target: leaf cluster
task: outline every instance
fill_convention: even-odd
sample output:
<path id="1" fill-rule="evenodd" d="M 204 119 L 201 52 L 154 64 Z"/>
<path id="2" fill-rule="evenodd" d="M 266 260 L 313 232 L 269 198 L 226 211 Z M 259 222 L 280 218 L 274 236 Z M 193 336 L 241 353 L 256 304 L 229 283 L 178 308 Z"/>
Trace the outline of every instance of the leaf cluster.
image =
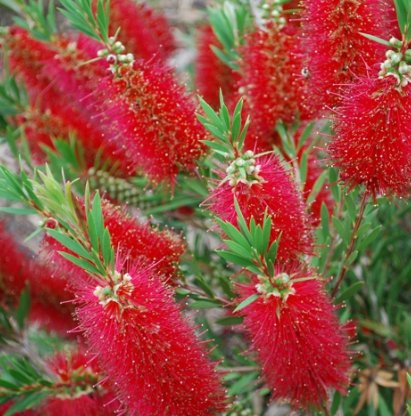
<path id="1" fill-rule="evenodd" d="M 217 253 L 226 260 L 242 267 L 254 274 L 274 277 L 274 267 L 279 241 L 270 242 L 272 224 L 271 217 L 265 212 L 263 220 L 261 224 L 257 224 L 253 216 L 247 225 L 247 223 L 236 200 L 235 201 L 235 207 L 237 215 L 237 227 L 230 223 L 217 218 L 216 220 L 224 234 L 228 237 L 223 240 L 229 250 L 221 250 Z"/>
<path id="2" fill-rule="evenodd" d="M 0 359 L 1 376 L 0 377 L 0 405 L 8 401 L 13 399 L 14 403 L 4 414 L 4 416 L 10 416 L 34 407 L 43 401 L 50 393 L 49 389 L 53 384 L 51 381 L 43 376 L 28 359 L 24 358 L 7 355 L 2 355 Z"/>
<path id="3" fill-rule="evenodd" d="M 13 17 L 14 22 L 18 25 L 27 30 L 35 37 L 41 40 L 49 41 L 57 31 L 56 16 L 55 12 L 56 10 L 54 0 L 47 1 L 47 7 L 43 0 L 0 0 L 0 5 L 8 8 L 20 16 Z"/>
<path id="4" fill-rule="evenodd" d="M 81 0 L 74 2 L 70 0 L 60 0 L 61 7 L 60 9 L 61 13 L 66 17 L 73 27 L 91 37 L 106 44 L 108 43 L 109 37 L 109 32 L 110 0 L 97 0 L 97 2 L 93 2 L 92 0 Z M 96 9 L 94 10 L 93 4 L 96 4 Z"/>
<path id="5" fill-rule="evenodd" d="M 407 41 L 407 42 L 411 41 L 411 3 L 407 0 L 394 0 L 397 16 L 399 27 L 401 32 Z"/>
<path id="6" fill-rule="evenodd" d="M 92 200 L 89 189 L 86 185 L 85 198 L 85 219 L 81 205 L 74 195 L 72 189 L 72 183 L 67 181 L 63 187 L 55 178 L 46 166 L 46 172 L 36 171 L 37 175 L 36 179 L 29 179 L 25 173 L 15 174 L 2 165 L 0 169 L 0 195 L 7 200 L 24 204 L 25 208 L 14 207 L 8 208 L 1 208 L 2 211 L 16 214 L 39 213 L 45 220 L 52 218 L 58 224 L 58 228 L 46 228 L 49 235 L 70 251 L 60 251 L 61 256 L 93 275 L 98 275 L 106 278 L 114 271 L 115 257 L 108 229 L 104 225 L 104 221 L 100 196 L 97 192 Z"/>
<path id="7" fill-rule="evenodd" d="M 227 0 L 217 7 L 208 9 L 208 17 L 215 35 L 223 47 L 221 48 L 212 45 L 211 48 L 217 57 L 225 64 L 234 70 L 239 70 L 238 62 L 240 58 L 238 49 L 244 42 L 244 36 L 252 20 L 248 7 L 238 2 Z"/>
<path id="8" fill-rule="evenodd" d="M 210 133 L 215 137 L 214 141 L 205 140 L 204 143 L 211 148 L 214 153 L 220 156 L 234 158 L 243 150 L 244 143 L 250 122 L 249 115 L 243 124 L 242 117 L 243 101 L 242 97 L 237 103 L 232 116 L 231 117 L 227 107 L 221 90 L 220 91 L 220 108 L 218 112 L 214 111 L 210 105 L 203 99 L 199 97 L 201 107 L 205 115 L 197 114 L 197 118 Z"/>

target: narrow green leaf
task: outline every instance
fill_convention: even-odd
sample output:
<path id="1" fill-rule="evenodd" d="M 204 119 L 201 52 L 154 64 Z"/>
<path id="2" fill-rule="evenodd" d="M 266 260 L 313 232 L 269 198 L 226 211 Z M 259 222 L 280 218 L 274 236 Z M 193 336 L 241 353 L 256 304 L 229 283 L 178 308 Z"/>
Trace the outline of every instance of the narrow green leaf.
<path id="1" fill-rule="evenodd" d="M 361 32 L 359 32 L 361 35 L 368 39 L 383 45 L 391 48 L 392 46 L 389 42 L 376 36 L 368 34 Z"/>
<path id="2" fill-rule="evenodd" d="M 208 309 L 215 308 L 221 306 L 219 302 L 217 301 L 212 300 L 208 300 L 204 299 L 205 300 L 198 300 L 194 301 L 191 303 L 191 307 L 194 309 Z"/>
<path id="3" fill-rule="evenodd" d="M 361 290 L 364 285 L 364 281 L 357 281 L 350 286 L 346 289 L 336 298 L 335 303 L 339 304 L 350 299 L 352 297 L 360 290 Z"/>
<path id="4" fill-rule="evenodd" d="M 16 313 L 16 320 L 20 329 L 23 329 L 25 325 L 25 321 L 30 309 L 31 305 L 31 301 L 30 292 L 28 288 L 26 286 L 21 293 Z"/>
<path id="5" fill-rule="evenodd" d="M 16 215 L 31 215 L 36 213 L 37 212 L 33 209 L 28 207 L 21 208 L 23 207 L 0 207 L 0 211 L 6 213 Z"/>
<path id="6" fill-rule="evenodd" d="M 243 321 L 243 317 L 230 316 L 219 319 L 219 320 L 216 321 L 217 324 L 224 326 L 232 326 L 241 324 Z"/>
<path id="7" fill-rule="evenodd" d="M 259 295 L 257 294 L 253 294 L 244 300 L 235 308 L 233 312 L 235 313 L 243 309 L 251 304 L 256 301 L 259 297 Z"/>
<path id="8" fill-rule="evenodd" d="M 237 255 L 242 258 L 252 260 L 254 257 L 250 249 L 249 245 L 246 247 L 234 241 L 230 240 L 223 240 L 230 250 Z"/>
<path id="9" fill-rule="evenodd" d="M 37 405 L 43 401 L 48 395 L 48 393 L 42 392 L 32 392 L 27 394 L 12 405 L 4 414 L 4 416 L 11 416 L 23 411 L 31 408 Z"/>
<path id="10" fill-rule="evenodd" d="M 59 254 L 63 257 L 71 262 L 77 266 L 92 274 L 96 274 L 100 275 L 101 273 L 94 265 L 85 260 L 81 258 L 76 257 L 68 253 L 59 250 Z"/>
<path id="11" fill-rule="evenodd" d="M 213 125 L 220 130 L 224 130 L 224 126 L 222 122 L 217 114 L 212 108 L 203 98 L 199 96 L 199 100 L 201 107 L 208 118 L 209 122 Z"/>
<path id="12" fill-rule="evenodd" d="M 90 254 L 80 243 L 76 241 L 72 238 L 65 235 L 59 230 L 53 229 L 47 229 L 47 232 L 50 236 L 72 252 L 86 259 L 91 260 L 92 258 Z"/>
<path id="13" fill-rule="evenodd" d="M 310 206 L 316 199 L 316 198 L 323 187 L 328 175 L 329 174 L 327 170 L 326 170 L 321 173 L 321 174 L 317 179 L 307 199 L 307 205 Z"/>

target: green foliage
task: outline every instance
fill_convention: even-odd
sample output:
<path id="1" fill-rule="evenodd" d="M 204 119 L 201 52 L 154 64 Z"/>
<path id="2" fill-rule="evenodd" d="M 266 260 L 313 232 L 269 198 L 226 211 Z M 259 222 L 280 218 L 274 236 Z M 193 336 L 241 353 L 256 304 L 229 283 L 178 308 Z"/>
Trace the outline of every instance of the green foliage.
<path id="1" fill-rule="evenodd" d="M 3 416 L 10 416 L 22 411 L 33 408 L 44 400 L 49 394 L 48 388 L 52 386 L 52 382 L 41 374 L 30 361 L 24 358 L 16 357 L 8 355 L 4 355 L 0 357 L 0 367 L 1 371 L 0 382 L 0 401 L 3 402 L 13 399 L 13 404 L 6 412 Z"/>
<path id="2" fill-rule="evenodd" d="M 231 118 L 220 89 L 220 108 L 218 113 L 213 110 L 210 105 L 205 102 L 200 96 L 199 98 L 201 107 L 205 115 L 197 114 L 197 118 L 203 125 L 214 137 L 214 141 L 205 140 L 204 143 L 216 154 L 226 158 L 235 158 L 237 154 L 242 152 L 245 138 L 247 133 L 250 122 L 249 116 L 243 124 L 242 119 L 243 98 L 238 101 Z"/>
<path id="3" fill-rule="evenodd" d="M 407 0 L 394 0 L 395 7 L 396 9 L 399 27 L 402 33 L 408 41 L 411 41 L 411 3 Z"/>
<path id="4" fill-rule="evenodd" d="M 41 40 L 50 40 L 57 31 L 56 18 L 55 12 L 56 8 L 53 0 L 48 1 L 46 7 L 43 0 L 0 0 L 0 5 L 8 8 L 20 16 L 14 17 L 14 22 L 18 25 L 29 31 L 35 37 Z"/>
<path id="5" fill-rule="evenodd" d="M 76 2 L 68 0 L 59 0 L 62 7 L 60 10 L 62 14 L 66 17 L 73 27 L 91 37 L 106 44 L 109 42 L 109 35 L 108 30 L 109 26 L 110 4 L 110 0 L 98 0 L 97 2 L 96 13 L 93 8 L 93 0 L 80 0 Z"/>
<path id="6" fill-rule="evenodd" d="M 220 5 L 216 7 L 207 9 L 210 23 L 215 34 L 222 46 L 222 49 L 212 46 L 211 47 L 216 56 L 226 65 L 235 70 L 239 70 L 238 62 L 240 58 L 238 49 L 244 42 L 244 36 L 251 22 L 251 17 L 249 8 L 239 2 L 230 1 L 226 0 Z"/>
<path id="7" fill-rule="evenodd" d="M 14 174 L 5 167 L 0 167 L 0 195 L 5 199 L 22 203 L 29 209 L 28 213 L 37 212 L 46 220 L 52 217 L 57 223 L 59 228 L 53 229 L 48 228 L 47 232 L 57 241 L 70 251 L 60 253 L 63 257 L 84 269 L 92 275 L 99 275 L 107 279 L 114 271 L 115 257 L 109 232 L 104 225 L 100 195 L 97 192 L 92 200 L 87 185 L 84 199 L 85 207 L 85 218 L 81 215 L 82 207 L 72 193 L 72 182 L 66 182 L 63 187 L 53 176 L 50 170 L 46 165 L 46 172 L 37 171 L 36 179 L 29 179 L 25 173 Z M 9 212 L 18 213 L 21 208 L 12 208 Z"/>

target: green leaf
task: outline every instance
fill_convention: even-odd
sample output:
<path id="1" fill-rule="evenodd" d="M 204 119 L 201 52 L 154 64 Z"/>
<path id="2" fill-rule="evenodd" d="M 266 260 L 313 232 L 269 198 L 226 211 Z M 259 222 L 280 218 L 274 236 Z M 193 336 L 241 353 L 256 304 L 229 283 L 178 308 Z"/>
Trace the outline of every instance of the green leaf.
<path id="1" fill-rule="evenodd" d="M 102 255 L 103 255 L 104 262 L 107 266 L 111 265 L 114 259 L 114 252 L 111 243 L 111 239 L 110 234 L 107 228 L 105 228 L 101 240 Z"/>
<path id="2" fill-rule="evenodd" d="M 221 306 L 219 302 L 217 301 L 212 300 L 208 300 L 204 299 L 205 300 L 198 300 L 194 301 L 191 303 L 191 307 L 194 309 L 207 309 L 219 307 Z"/>
<path id="3" fill-rule="evenodd" d="M 223 326 L 233 326 L 241 324 L 243 321 L 243 317 L 228 316 L 217 320 L 216 323 Z"/>
<path id="4" fill-rule="evenodd" d="M 339 304 L 348 300 L 352 297 L 360 290 L 361 290 L 364 285 L 364 281 L 357 281 L 350 286 L 346 289 L 335 299 L 335 304 Z"/>
<path id="5" fill-rule="evenodd" d="M 233 312 L 235 313 L 243 309 L 251 304 L 256 301 L 259 297 L 259 295 L 257 294 L 253 294 L 244 300 L 235 308 Z"/>
<path id="6" fill-rule="evenodd" d="M 23 329 L 25 325 L 25 321 L 30 309 L 31 305 L 31 301 L 30 292 L 28 288 L 26 286 L 21 293 L 16 313 L 16 320 L 20 329 Z"/>
<path id="7" fill-rule="evenodd" d="M 226 260 L 235 264 L 243 267 L 250 268 L 257 267 L 248 259 L 243 257 L 238 255 L 238 254 L 223 250 L 219 250 L 218 249 L 217 254 Z M 258 272 L 259 274 L 259 268 L 258 270 L 257 268 Z"/>
<path id="8" fill-rule="evenodd" d="M 218 129 L 221 131 L 224 131 L 224 126 L 222 122 L 217 114 L 213 109 L 203 98 L 199 96 L 199 100 L 201 107 L 208 118 L 208 121 Z M 200 121 L 201 123 L 201 118 Z"/>
<path id="9" fill-rule="evenodd" d="M 0 207 L 0 212 L 2 212 L 15 215 L 31 215 L 36 213 L 37 212 L 33 209 L 28 207 L 21 208 L 23 207 Z"/>
<path id="10" fill-rule="evenodd" d="M 233 225 L 229 222 L 226 222 L 218 218 L 216 218 L 216 220 L 223 232 L 232 240 L 240 244 L 244 247 L 251 247 L 250 245 L 250 241 Z"/>
<path id="11" fill-rule="evenodd" d="M 59 254 L 63 257 L 71 262 L 77 266 L 78 266 L 91 274 L 95 275 L 93 274 L 101 275 L 101 272 L 95 267 L 96 266 L 81 258 L 76 257 L 68 253 L 59 250 Z"/>
<path id="12" fill-rule="evenodd" d="M 321 174 L 317 179 L 307 199 L 307 205 L 310 206 L 316 199 L 316 198 L 320 192 L 329 174 L 327 170 L 326 170 L 321 173 Z"/>
<path id="13" fill-rule="evenodd" d="M 387 41 L 376 36 L 368 34 L 361 32 L 359 32 L 361 35 L 368 39 L 383 45 L 392 48 L 392 46 L 389 41 Z"/>
<path id="14" fill-rule="evenodd" d="M 322 234 L 325 240 L 329 235 L 330 233 L 329 229 L 329 225 L 330 217 L 327 205 L 323 202 L 321 208 L 321 218 Z"/>
<path id="15" fill-rule="evenodd" d="M 246 259 L 251 260 L 255 257 L 251 251 L 249 246 L 247 244 L 247 248 L 240 244 L 234 241 L 230 240 L 223 240 L 224 242 L 232 252 L 238 256 L 243 258 Z"/>
<path id="16" fill-rule="evenodd" d="M 32 408 L 36 406 L 44 400 L 49 394 L 45 392 L 31 392 L 27 394 L 21 399 L 20 399 L 5 412 L 3 416 L 11 416 L 28 409 Z"/>
<path id="17" fill-rule="evenodd" d="M 250 390 L 254 388 L 252 382 L 258 377 L 258 373 L 257 372 L 254 372 L 244 375 L 236 382 L 229 388 L 229 395 L 231 396 L 235 396 Z"/>
<path id="18" fill-rule="evenodd" d="M 405 32 L 407 24 L 407 4 L 401 0 L 394 0 L 397 16 L 399 27 L 401 31 L 402 34 L 405 34 Z"/>
<path id="19" fill-rule="evenodd" d="M 53 229 L 47 229 L 47 233 L 54 239 L 72 252 L 80 256 L 89 260 L 92 260 L 90 253 L 78 242 L 71 237 L 64 235 L 61 231 Z"/>
<path id="20" fill-rule="evenodd" d="M 240 206 L 239 206 L 237 198 L 235 198 L 234 201 L 235 208 L 237 215 L 237 221 L 240 228 L 240 229 L 245 237 L 249 240 L 252 246 L 254 246 L 252 236 L 250 232 L 244 217 L 241 210 Z"/>

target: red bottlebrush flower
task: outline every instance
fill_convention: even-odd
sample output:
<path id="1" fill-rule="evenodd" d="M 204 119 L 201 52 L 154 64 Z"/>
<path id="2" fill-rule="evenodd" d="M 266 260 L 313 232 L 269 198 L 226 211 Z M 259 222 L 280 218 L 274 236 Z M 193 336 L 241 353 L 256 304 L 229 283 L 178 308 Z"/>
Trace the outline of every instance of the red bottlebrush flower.
<path id="1" fill-rule="evenodd" d="M 116 282 L 96 287 L 89 284 L 79 292 L 77 315 L 83 332 L 93 352 L 98 356 L 102 368 L 118 392 L 118 397 L 131 415 L 152 416 L 172 415 L 177 416 L 209 416 L 225 409 L 225 396 L 213 367 L 206 357 L 206 352 L 197 341 L 192 328 L 181 318 L 180 309 L 174 302 L 171 292 L 167 290 L 156 276 L 152 276 L 149 271 L 139 268 L 139 272 L 115 276 Z"/>
<path id="2" fill-rule="evenodd" d="M 133 53 L 136 58 L 142 58 L 146 60 L 155 57 L 164 60 L 169 57 L 175 48 L 175 44 L 172 32 L 166 18 L 159 12 L 154 10 L 144 3 L 138 3 L 132 0 L 112 0 L 110 4 L 110 33 L 114 33 L 121 27 L 118 38 L 126 47 L 127 51 Z"/>
<path id="3" fill-rule="evenodd" d="M 251 337 L 252 347 L 258 354 L 263 370 L 264 377 L 272 390 L 272 398 L 277 399 L 286 399 L 296 408 L 320 407 L 327 399 L 327 390 L 332 388 L 345 393 L 349 383 L 350 359 L 347 348 L 348 341 L 344 331 L 339 325 L 333 306 L 324 291 L 322 282 L 317 279 L 303 280 L 312 277 L 310 273 L 298 271 L 290 274 L 277 272 L 271 283 L 265 278 L 254 278 L 252 284 L 240 288 L 243 299 L 255 294 L 259 295 L 258 299 L 242 310 L 245 325 Z"/>
<path id="4" fill-rule="evenodd" d="M 0 259 L 0 295 L 11 299 L 12 301 L 17 302 L 22 290 L 29 285 L 32 304 L 29 316 L 30 320 L 39 322 L 44 326 L 50 329 L 65 333 L 72 328 L 74 324 L 71 315 L 73 308 L 66 303 L 62 305 L 61 302 L 66 302 L 71 300 L 72 298 L 66 289 L 67 281 L 55 272 L 55 270 L 37 260 L 30 258 L 29 253 L 19 246 L 12 236 L 6 229 L 4 225 L 0 221 L 0 246 L 2 247 L 4 254 Z"/>
<path id="5" fill-rule="evenodd" d="M 307 106 L 311 108 L 314 113 L 327 108 L 331 108 L 339 104 L 340 96 L 344 86 L 356 76 L 365 74 L 368 66 L 374 66 L 383 57 L 384 49 L 381 45 L 362 36 L 360 32 L 374 35 L 386 39 L 388 34 L 387 9 L 388 2 L 377 0 L 360 1 L 342 0 L 304 0 L 304 30 L 301 48 L 306 54 L 309 89 L 307 96 Z"/>
<path id="6" fill-rule="evenodd" d="M 278 158 L 274 156 L 268 157 L 261 157 L 255 160 L 252 152 L 247 151 L 243 159 L 237 159 L 227 170 L 231 179 L 216 187 L 212 193 L 208 202 L 211 211 L 224 220 L 236 224 L 237 215 L 234 206 L 234 198 L 236 198 L 243 214 L 248 223 L 253 216 L 257 223 L 261 223 L 266 209 L 272 218 L 271 242 L 281 236 L 278 252 L 278 257 L 283 261 L 294 259 L 301 254 L 312 254 L 313 243 L 309 223 L 302 200 L 289 174 L 284 168 Z M 253 173 L 250 177 L 250 181 L 238 181 L 235 175 L 238 161 L 245 159 L 253 166 Z"/>
<path id="7" fill-rule="evenodd" d="M 103 80 L 99 88 L 99 94 L 95 94 L 95 100 L 103 104 L 109 103 L 112 111 L 111 116 L 111 122 L 124 143 L 130 148 L 138 166 L 154 181 L 165 180 L 172 183 L 179 170 L 191 171 L 195 168 L 196 162 L 206 149 L 201 142 L 206 134 L 204 129 L 195 116 L 195 106 L 190 97 L 186 95 L 182 87 L 178 85 L 171 72 L 167 67 L 154 63 L 136 61 L 131 68 L 122 68 L 121 76 L 113 81 L 111 79 Z"/>
<path id="8" fill-rule="evenodd" d="M 221 48 L 221 44 L 216 37 L 211 26 L 206 25 L 199 30 L 197 43 L 196 76 L 196 86 L 204 100 L 214 108 L 218 108 L 219 104 L 219 90 L 222 90 L 226 104 L 231 107 L 234 101 L 234 97 L 238 88 L 238 83 L 240 78 L 239 73 L 233 70 L 222 62 L 215 54 L 211 48 L 213 46 Z"/>
<path id="9" fill-rule="evenodd" d="M 155 229 L 146 224 L 141 224 L 126 214 L 124 210 L 107 203 L 103 207 L 104 222 L 110 233 L 113 245 L 118 248 L 124 259 L 131 263 L 142 263 L 146 265 L 153 265 L 156 274 L 160 275 L 164 280 L 170 283 L 175 277 L 177 273 L 179 259 L 185 250 L 185 246 L 182 240 L 175 234 L 167 230 L 161 231 Z"/>
<path id="10" fill-rule="evenodd" d="M 240 84 L 245 96 L 246 109 L 250 113 L 252 122 L 250 128 L 250 132 L 269 141 L 275 141 L 276 135 L 275 130 L 277 122 L 281 120 L 285 123 L 291 123 L 301 116 L 302 89 L 303 79 L 301 75 L 302 64 L 292 52 L 296 46 L 295 28 L 287 27 L 280 29 L 274 25 L 268 25 L 267 29 L 261 29 L 249 35 L 242 54 L 242 69 L 243 77 Z"/>
<path id="11" fill-rule="evenodd" d="M 181 256 L 185 250 L 185 246 L 182 240 L 175 234 L 167 230 L 160 231 L 152 227 L 148 224 L 141 223 L 131 217 L 121 208 L 115 206 L 105 201 L 103 207 L 103 211 L 104 223 L 110 233 L 113 246 L 120 252 L 126 264 L 139 264 L 145 267 L 151 267 L 155 273 L 161 277 L 163 281 L 172 284 L 176 278 L 178 270 L 178 263 Z M 63 270 L 68 274 L 77 276 L 77 283 L 87 280 L 87 274 L 60 256 L 57 251 L 68 251 L 64 247 L 47 235 L 43 242 L 43 251 L 47 253 L 49 257 L 57 267 Z"/>
<path id="12" fill-rule="evenodd" d="M 374 196 L 378 193 L 404 195 L 409 193 L 411 181 L 411 84 L 398 89 L 395 77 L 386 77 L 382 79 L 363 77 L 348 89 L 341 107 L 336 115 L 335 126 L 336 136 L 330 144 L 329 151 L 332 158 L 341 171 L 341 178 L 351 186 L 363 184 Z"/>
<path id="13" fill-rule="evenodd" d="M 86 152 L 85 156 L 88 167 L 93 166 L 97 154 L 101 154 L 102 159 L 113 164 L 120 175 L 129 175 L 135 173 L 135 163 L 129 159 L 129 152 L 122 147 L 117 135 L 108 128 L 110 124 L 108 119 L 103 125 L 101 118 L 96 122 L 95 115 L 82 100 L 94 91 L 99 80 L 106 75 L 106 68 L 98 63 L 79 66 L 79 63 L 89 60 L 91 52 L 96 51 L 96 44 L 80 35 L 76 42 L 63 38 L 58 39 L 53 43 L 45 43 L 30 37 L 27 31 L 17 28 L 12 28 L 6 38 L 6 45 L 10 51 L 9 55 L 11 71 L 24 82 L 28 91 L 31 107 L 25 117 L 20 117 L 17 123 L 23 126 L 37 158 L 41 160 L 42 156 L 40 144 L 50 145 L 52 136 L 57 133 L 62 134 L 57 137 L 64 138 L 68 137 L 68 132 L 73 132 L 77 138 L 82 144 Z M 111 137 L 108 132 L 112 133 Z"/>
<path id="14" fill-rule="evenodd" d="M 113 399 L 112 393 L 106 391 L 107 383 L 101 383 L 102 376 L 96 362 L 91 363 L 83 353 L 79 352 L 75 352 L 70 355 L 64 355 L 60 353 L 50 359 L 48 365 L 50 372 L 58 378 L 59 388 L 63 391 L 56 397 L 49 397 L 40 407 L 41 414 L 45 416 L 108 416 L 113 415 L 120 404 L 117 400 Z M 98 382 L 98 388 L 94 387 Z M 90 392 L 91 386 L 94 389 Z"/>
<path id="15" fill-rule="evenodd" d="M 5 46 L 9 51 L 9 64 L 12 72 L 18 74 L 19 78 L 23 80 L 25 84 L 30 96 L 37 96 L 44 91 L 50 86 L 50 80 L 43 70 L 43 60 L 52 59 L 54 52 L 47 43 L 41 42 L 31 37 L 28 31 L 18 27 L 11 27 L 5 39 Z"/>

